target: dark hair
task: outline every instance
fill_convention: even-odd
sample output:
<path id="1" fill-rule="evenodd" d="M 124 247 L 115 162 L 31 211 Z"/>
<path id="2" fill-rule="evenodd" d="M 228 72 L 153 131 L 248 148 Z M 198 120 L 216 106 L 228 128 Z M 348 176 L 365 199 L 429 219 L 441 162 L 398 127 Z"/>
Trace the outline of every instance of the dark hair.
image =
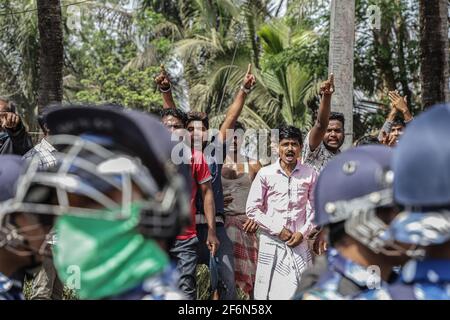
<path id="1" fill-rule="evenodd" d="M 356 146 L 367 145 L 380 144 L 380 142 L 377 137 L 369 135 L 365 135 L 356 141 Z"/>
<path id="2" fill-rule="evenodd" d="M 396 126 L 400 126 L 405 127 L 406 125 L 403 119 L 400 119 L 399 118 L 395 119 L 392 123 L 392 127 Z"/>
<path id="3" fill-rule="evenodd" d="M 243 123 L 242 123 L 238 121 L 235 122 L 234 130 L 236 130 L 240 129 L 244 131 L 246 130 L 246 129 Z"/>
<path id="4" fill-rule="evenodd" d="M 344 113 L 336 112 L 331 112 L 329 118 L 329 120 L 337 120 L 341 122 L 342 124 L 343 129 L 345 125 L 345 118 L 343 114 Z"/>
<path id="5" fill-rule="evenodd" d="M 329 239 L 330 245 L 331 247 L 335 247 L 337 243 L 341 241 L 346 235 L 345 228 L 345 221 L 344 221 L 332 224 L 329 225 Z"/>
<path id="6" fill-rule="evenodd" d="M 161 110 L 160 114 L 161 118 L 163 118 L 167 116 L 172 116 L 182 121 L 184 127 L 186 127 L 187 121 L 187 116 L 185 112 L 177 108 L 168 108 Z"/>
<path id="7" fill-rule="evenodd" d="M 280 143 L 283 139 L 293 139 L 298 140 L 299 144 L 302 145 L 303 143 L 302 135 L 301 131 L 297 128 L 293 126 L 281 126 L 283 127 L 279 128 L 279 139 Z"/>
<path id="8" fill-rule="evenodd" d="M 187 123 L 191 122 L 192 121 L 202 121 L 203 125 L 207 128 L 205 129 L 209 129 L 209 119 L 207 113 L 203 112 L 200 112 L 192 111 L 187 113 Z"/>

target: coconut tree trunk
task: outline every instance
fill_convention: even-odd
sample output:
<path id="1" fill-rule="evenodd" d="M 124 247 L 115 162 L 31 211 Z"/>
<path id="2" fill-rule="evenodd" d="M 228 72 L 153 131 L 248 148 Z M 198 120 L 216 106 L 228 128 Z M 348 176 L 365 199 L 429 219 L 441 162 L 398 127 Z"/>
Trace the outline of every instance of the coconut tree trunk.
<path id="1" fill-rule="evenodd" d="M 37 0 L 38 18 L 38 24 L 40 39 L 40 84 L 38 96 L 38 112 L 41 112 L 44 107 L 51 103 L 61 103 L 63 98 L 63 62 L 64 56 L 63 37 L 61 7 L 60 0 Z"/>
<path id="2" fill-rule="evenodd" d="M 448 0 L 420 0 L 420 38 L 421 60 L 421 74 L 422 102 L 424 109 L 438 103 L 450 100 L 449 93 L 449 58 L 448 25 Z"/>

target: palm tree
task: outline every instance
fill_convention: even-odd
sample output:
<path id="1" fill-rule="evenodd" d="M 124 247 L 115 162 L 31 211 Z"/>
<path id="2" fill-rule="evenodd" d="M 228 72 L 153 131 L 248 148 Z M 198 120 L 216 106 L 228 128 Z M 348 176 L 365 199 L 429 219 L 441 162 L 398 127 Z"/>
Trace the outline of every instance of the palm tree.
<path id="1" fill-rule="evenodd" d="M 265 94 L 257 94 L 256 103 L 264 109 L 269 110 L 274 114 L 280 113 L 282 121 L 290 125 L 294 125 L 301 128 L 308 128 L 311 124 L 311 116 L 308 112 L 308 104 L 314 97 L 317 93 L 317 86 L 313 79 L 298 62 L 288 64 L 273 64 L 261 72 L 261 80 Z M 282 20 L 278 20 L 261 28 L 258 33 L 261 39 L 265 55 L 271 58 L 282 56 L 285 51 L 292 45 L 304 45 L 314 40 L 314 34 L 310 32 L 292 30 Z M 278 110 L 273 110 L 273 106 L 278 106 Z M 270 103 L 264 105 L 264 100 Z M 276 103 L 270 102 L 272 100 L 278 101 Z"/>
<path id="2" fill-rule="evenodd" d="M 271 17 L 269 1 L 243 1 L 240 6 L 242 14 L 238 13 L 237 7 L 230 1 L 221 1 L 222 4 L 212 9 L 210 1 L 195 1 L 196 4 L 190 12 L 190 16 L 183 19 L 192 21 L 192 28 L 184 31 L 185 38 L 176 43 L 176 53 L 184 60 L 190 82 L 190 104 L 192 108 L 208 112 L 218 123 L 226 108 L 232 100 L 245 72 L 248 62 L 253 61 L 259 84 L 250 98 L 241 118 L 249 127 L 273 127 L 283 122 L 303 127 L 307 126 L 312 122 L 306 106 L 316 91 L 312 78 L 299 64 L 295 63 L 268 68 L 261 68 L 261 57 L 268 58 L 283 55 L 290 46 L 310 42 L 313 37 L 311 33 L 292 30 L 283 20 L 266 26 L 263 21 Z"/>
<path id="3" fill-rule="evenodd" d="M 420 37 L 421 59 L 421 75 L 422 97 L 422 103 L 424 108 L 429 107 L 439 102 L 450 101 L 449 84 L 449 53 L 448 30 L 448 0 L 433 0 L 435 1 L 420 0 Z"/>
<path id="4" fill-rule="evenodd" d="M 38 99 L 38 111 L 41 112 L 44 107 L 50 103 L 60 103 L 63 98 L 63 77 L 64 53 L 62 23 L 61 7 L 60 0 L 38 0 L 37 4 L 40 50 L 40 57 L 39 62 L 40 72 L 39 81 L 40 85 Z"/>

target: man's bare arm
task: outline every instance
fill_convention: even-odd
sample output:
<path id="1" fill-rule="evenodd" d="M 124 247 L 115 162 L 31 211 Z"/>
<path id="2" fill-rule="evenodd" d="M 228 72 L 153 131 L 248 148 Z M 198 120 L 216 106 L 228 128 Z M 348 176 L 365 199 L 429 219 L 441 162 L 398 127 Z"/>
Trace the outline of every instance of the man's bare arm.
<path id="1" fill-rule="evenodd" d="M 163 108 L 165 109 L 176 108 L 172 93 L 172 85 L 163 65 L 161 65 L 161 71 L 159 75 L 155 78 L 155 82 L 158 88 L 162 94 L 163 102 Z"/>
<path id="2" fill-rule="evenodd" d="M 204 212 L 208 227 L 207 245 L 212 254 L 215 255 L 220 244 L 220 243 L 216 235 L 215 206 L 214 199 L 214 195 L 211 180 L 203 184 L 200 184 L 200 187 L 202 195 L 204 207 Z"/>
<path id="3" fill-rule="evenodd" d="M 227 130 L 234 129 L 236 121 L 237 121 L 241 113 L 244 106 L 247 95 L 245 91 L 249 91 L 255 85 L 256 81 L 255 77 L 251 71 L 251 64 L 249 64 L 247 72 L 244 79 L 243 87 L 244 89 L 239 90 L 239 91 L 230 107 L 229 107 L 227 112 L 226 117 L 220 129 L 219 138 L 221 142 L 225 142 L 227 139 Z"/>
<path id="4" fill-rule="evenodd" d="M 310 133 L 309 138 L 309 147 L 312 152 L 319 146 L 323 139 L 325 135 L 329 122 L 329 118 L 331 110 L 331 97 L 334 91 L 334 75 L 330 73 L 329 79 L 322 83 L 320 91 L 321 91 L 321 100 L 318 112 L 318 116 L 316 121 Z"/>

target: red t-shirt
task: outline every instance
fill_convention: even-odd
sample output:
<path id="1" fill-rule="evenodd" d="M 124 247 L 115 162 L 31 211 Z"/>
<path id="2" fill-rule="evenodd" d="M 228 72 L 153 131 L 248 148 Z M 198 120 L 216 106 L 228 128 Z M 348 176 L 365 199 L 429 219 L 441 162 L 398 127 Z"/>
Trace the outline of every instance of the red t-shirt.
<path id="1" fill-rule="evenodd" d="M 208 182 L 212 179 L 209 169 L 208 165 L 202 152 L 193 149 L 191 159 L 191 169 L 192 181 L 191 204 L 191 213 L 192 221 L 191 225 L 185 228 L 184 232 L 177 237 L 178 240 L 186 240 L 194 237 L 197 235 L 196 230 L 196 222 L 195 220 L 196 210 L 197 212 L 195 203 L 198 185 Z"/>

